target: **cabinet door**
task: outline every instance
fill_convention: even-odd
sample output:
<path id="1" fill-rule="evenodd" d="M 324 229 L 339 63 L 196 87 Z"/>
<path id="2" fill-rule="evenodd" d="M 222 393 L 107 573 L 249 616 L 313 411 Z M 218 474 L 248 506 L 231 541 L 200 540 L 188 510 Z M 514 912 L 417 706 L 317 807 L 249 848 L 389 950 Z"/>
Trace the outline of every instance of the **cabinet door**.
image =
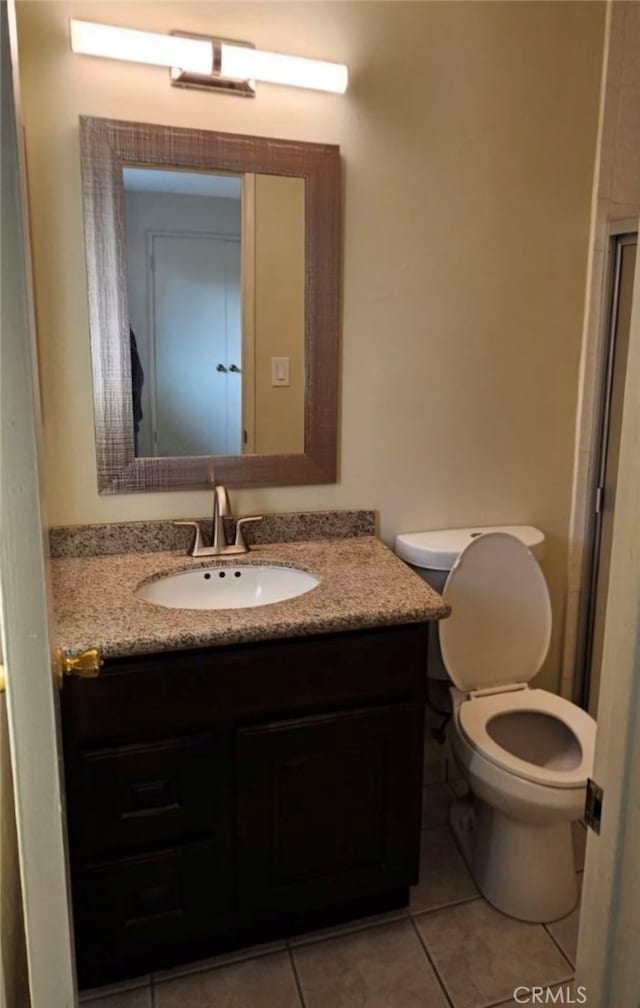
<path id="1" fill-rule="evenodd" d="M 289 917 L 406 887 L 417 880 L 420 818 L 423 711 L 422 704 L 399 704 L 391 706 L 291 720 L 241 728 L 236 737 L 237 775 L 238 900 L 241 917 L 254 922 Z"/>

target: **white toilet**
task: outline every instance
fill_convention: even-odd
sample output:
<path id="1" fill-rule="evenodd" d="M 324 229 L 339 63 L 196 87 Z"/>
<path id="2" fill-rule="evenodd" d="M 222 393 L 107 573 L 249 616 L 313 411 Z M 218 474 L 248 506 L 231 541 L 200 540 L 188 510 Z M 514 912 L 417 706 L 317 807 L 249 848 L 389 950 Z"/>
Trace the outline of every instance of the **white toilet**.
<path id="1" fill-rule="evenodd" d="M 501 529 L 464 529 L 398 535 L 395 551 L 442 593 L 453 614 L 439 624 L 438 639 L 430 654 L 436 676 L 444 668 L 452 681 L 453 714 L 450 730 L 451 747 L 468 780 L 474 802 L 454 804 L 451 820 L 480 891 L 496 908 L 513 917 L 532 922 L 549 922 L 569 913 L 578 900 L 571 823 L 583 816 L 587 780 L 592 771 L 596 726 L 592 718 L 576 705 L 550 692 L 527 685 L 541 667 L 548 650 L 551 632 L 551 606 L 546 582 L 532 550 L 540 554 L 545 537 L 532 527 L 505 526 Z"/>

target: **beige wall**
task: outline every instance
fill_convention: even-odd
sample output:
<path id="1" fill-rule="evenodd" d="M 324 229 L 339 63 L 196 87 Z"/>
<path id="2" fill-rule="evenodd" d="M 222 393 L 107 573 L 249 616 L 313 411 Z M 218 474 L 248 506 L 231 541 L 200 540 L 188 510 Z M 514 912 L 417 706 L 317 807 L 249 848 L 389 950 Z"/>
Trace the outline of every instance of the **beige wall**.
<path id="1" fill-rule="evenodd" d="M 170 3 L 20 3 L 19 9 L 47 455 L 49 518 L 53 524 L 203 514 L 210 510 L 209 493 L 181 493 L 98 498 L 96 490 L 77 122 L 80 113 L 341 144 L 344 161 L 345 197 L 340 483 L 334 486 L 241 491 L 232 496 L 239 512 L 360 506 L 380 509 L 382 537 L 390 541 L 397 530 L 486 522 L 532 522 L 546 531 L 550 543 L 545 568 L 554 601 L 555 631 L 544 683 L 557 685 L 565 589 L 572 455 L 604 14 L 601 3 Z M 250 39 L 264 47 L 348 62 L 353 83 L 344 98 L 260 85 L 255 102 L 168 87 L 166 70 L 73 56 L 67 43 L 67 20 L 70 15 L 164 32 L 174 28 Z"/>
<path id="2" fill-rule="evenodd" d="M 304 354 L 305 216 L 305 188 L 303 179 L 257 174 L 255 178 L 255 281 L 254 285 L 255 343 L 255 452 L 260 454 L 304 452 L 304 405 L 305 377 Z M 290 358 L 290 386 L 273 387 L 271 360 L 273 356 Z"/>

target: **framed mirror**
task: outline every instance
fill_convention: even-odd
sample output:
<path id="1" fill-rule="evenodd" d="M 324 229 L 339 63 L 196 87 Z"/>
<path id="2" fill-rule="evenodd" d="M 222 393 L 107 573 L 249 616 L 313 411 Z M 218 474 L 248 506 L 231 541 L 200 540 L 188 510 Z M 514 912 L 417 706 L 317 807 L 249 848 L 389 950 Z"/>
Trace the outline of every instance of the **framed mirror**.
<path id="1" fill-rule="evenodd" d="M 339 147 L 95 118 L 80 117 L 80 132 L 98 481 L 100 494 L 209 487 L 213 469 L 218 480 L 232 487 L 329 483 L 336 480 L 341 185 Z"/>

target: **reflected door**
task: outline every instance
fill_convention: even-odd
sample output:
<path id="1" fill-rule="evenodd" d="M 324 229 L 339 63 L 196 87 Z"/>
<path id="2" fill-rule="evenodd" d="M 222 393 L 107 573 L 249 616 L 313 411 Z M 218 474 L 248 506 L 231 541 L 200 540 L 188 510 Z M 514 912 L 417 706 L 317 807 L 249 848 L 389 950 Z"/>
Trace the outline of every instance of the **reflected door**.
<path id="1" fill-rule="evenodd" d="M 152 343 L 154 382 L 153 412 L 154 454 L 158 456 L 178 456 L 208 454 L 239 454 L 241 450 L 241 397 L 232 386 L 240 387 L 241 373 L 229 370 L 231 363 L 239 368 L 241 359 L 240 298 L 240 245 L 237 239 L 198 234 L 165 234 L 153 236 L 152 265 Z"/>

